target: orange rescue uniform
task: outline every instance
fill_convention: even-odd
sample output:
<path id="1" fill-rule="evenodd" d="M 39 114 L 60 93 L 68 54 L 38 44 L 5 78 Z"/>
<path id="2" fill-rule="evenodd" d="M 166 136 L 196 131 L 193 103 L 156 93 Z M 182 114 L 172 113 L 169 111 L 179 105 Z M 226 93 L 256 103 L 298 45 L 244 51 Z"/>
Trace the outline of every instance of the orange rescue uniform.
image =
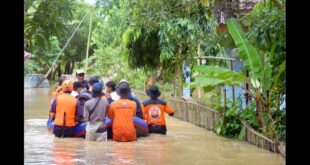
<path id="1" fill-rule="evenodd" d="M 129 141 L 136 141 L 136 132 L 132 118 L 136 115 L 136 106 L 137 106 L 135 102 L 128 99 L 121 99 L 119 100 L 111 103 L 109 109 L 108 113 L 108 117 L 112 119 L 113 121 L 113 126 L 112 124 L 113 132 L 113 140 L 116 141 L 126 142 Z"/>
<path id="2" fill-rule="evenodd" d="M 163 126 L 166 125 L 164 113 L 165 112 L 169 114 L 175 113 L 174 112 L 174 111 L 170 105 L 169 105 L 165 102 L 161 100 L 153 99 L 149 99 L 151 100 L 144 101 L 142 104 L 142 108 L 143 116 L 144 120 L 146 120 L 148 125 L 159 125 Z"/>

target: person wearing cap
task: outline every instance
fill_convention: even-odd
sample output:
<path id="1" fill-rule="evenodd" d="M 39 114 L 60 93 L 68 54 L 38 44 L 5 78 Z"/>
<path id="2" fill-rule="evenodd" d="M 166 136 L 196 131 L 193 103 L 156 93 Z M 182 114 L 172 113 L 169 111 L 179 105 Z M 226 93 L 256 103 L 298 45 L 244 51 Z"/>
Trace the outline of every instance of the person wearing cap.
<path id="1" fill-rule="evenodd" d="M 82 70 L 77 70 L 76 75 L 76 81 L 83 81 L 84 80 L 85 72 Z"/>
<path id="2" fill-rule="evenodd" d="M 86 92 L 91 93 L 92 92 L 93 84 L 100 81 L 99 80 L 97 77 L 90 77 L 88 80 L 87 87 L 88 85 L 88 91 Z"/>
<path id="3" fill-rule="evenodd" d="M 136 110 L 136 116 L 142 119 L 143 119 L 142 111 L 140 101 L 138 99 L 131 90 L 132 89 L 128 89 L 130 90 L 128 94 L 128 99 L 134 101 L 136 104 L 137 105 Z M 119 84 L 118 86 L 120 86 L 122 84 L 127 84 L 129 85 L 128 81 L 123 79 L 122 79 Z"/>
<path id="4" fill-rule="evenodd" d="M 63 94 L 58 96 L 53 100 L 52 105 L 50 111 L 50 117 L 55 120 L 53 121 L 54 126 L 53 133 L 54 133 L 56 137 L 73 137 L 74 135 L 74 127 L 76 123 L 78 116 L 83 116 L 79 101 L 74 97 L 70 94 L 73 88 L 73 83 L 69 80 L 65 80 L 62 84 L 62 88 Z"/>
<path id="5" fill-rule="evenodd" d="M 128 96 L 130 91 L 130 87 L 128 83 L 121 83 L 117 89 L 117 93 L 120 97 L 120 99 L 111 103 L 109 109 L 108 113 L 108 117 L 112 119 L 113 121 L 112 127 L 113 131 L 113 140 L 116 141 L 122 142 L 135 141 L 137 140 L 136 135 L 136 130 L 134 126 L 133 119 L 132 119 L 136 114 L 136 103 L 133 101 L 128 99 Z"/>
<path id="6" fill-rule="evenodd" d="M 86 140 L 93 141 L 106 141 L 107 139 L 107 128 L 105 122 L 106 115 L 108 110 L 108 107 L 109 103 L 101 98 L 102 94 L 103 84 L 99 81 L 92 84 L 92 96 L 93 98 L 87 101 L 86 102 L 84 106 L 84 116 L 83 114 L 84 119 L 87 123 L 86 130 Z"/>
<path id="7" fill-rule="evenodd" d="M 156 85 L 152 85 L 147 91 L 147 95 L 151 98 L 150 99 L 143 102 L 142 105 L 143 117 L 146 121 L 149 127 L 149 133 L 155 133 L 167 135 L 166 134 L 167 131 L 166 126 L 165 118 L 164 114 L 165 112 L 169 114 L 169 116 L 173 116 L 174 115 L 174 111 L 171 106 L 164 101 L 157 98 L 161 95 L 161 93 Z"/>
<path id="8" fill-rule="evenodd" d="M 88 83 L 88 91 L 86 92 L 91 93 L 93 86 L 94 83 L 101 82 L 99 83 L 104 84 L 102 80 L 97 76 L 89 78 Z M 105 93 L 102 93 L 102 99 L 104 100 L 108 100 L 106 96 L 105 97 Z M 104 90 L 104 87 L 103 88 Z"/>
<path id="9" fill-rule="evenodd" d="M 84 78 L 85 76 L 85 72 L 82 70 L 77 70 L 76 75 L 76 81 L 80 82 L 82 85 L 83 91 L 87 91 L 88 89 L 88 85 L 87 87 L 88 83 Z"/>

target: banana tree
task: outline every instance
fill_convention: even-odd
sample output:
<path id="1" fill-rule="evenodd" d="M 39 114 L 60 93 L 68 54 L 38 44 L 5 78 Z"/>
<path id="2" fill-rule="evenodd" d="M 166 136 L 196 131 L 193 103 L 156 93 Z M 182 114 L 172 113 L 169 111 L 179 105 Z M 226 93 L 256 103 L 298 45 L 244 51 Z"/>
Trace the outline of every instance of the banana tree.
<path id="1" fill-rule="evenodd" d="M 226 69 L 216 66 L 195 66 L 194 69 L 196 72 L 200 73 L 196 78 L 195 82 L 190 84 L 191 87 L 203 87 L 207 90 L 211 90 L 217 86 L 229 85 L 233 85 L 241 87 L 242 83 L 248 83 L 250 88 L 249 90 L 245 89 L 246 93 L 251 96 L 254 100 L 256 105 L 256 111 L 258 119 L 259 126 L 263 127 L 264 124 L 263 119 L 263 110 L 269 113 L 269 91 L 273 83 L 271 66 L 268 60 L 265 56 L 259 54 L 255 47 L 245 38 L 245 35 L 240 25 L 233 19 L 229 19 L 227 22 L 228 29 L 237 47 L 239 54 L 240 58 L 243 62 L 245 67 L 249 72 L 250 76 L 248 78 L 241 73 L 237 73 L 230 70 Z"/>
<path id="2" fill-rule="evenodd" d="M 285 73 L 286 67 L 286 61 L 284 61 L 280 66 L 280 67 L 277 74 L 273 77 L 274 83 L 272 91 L 273 91 L 276 96 L 276 100 L 275 107 L 276 105 L 276 110 L 279 110 L 280 108 L 280 95 L 282 90 L 285 90 L 285 87 L 283 86 L 283 82 L 281 81 L 280 76 L 284 74 L 282 73 Z M 285 74 L 284 75 L 285 77 Z"/>

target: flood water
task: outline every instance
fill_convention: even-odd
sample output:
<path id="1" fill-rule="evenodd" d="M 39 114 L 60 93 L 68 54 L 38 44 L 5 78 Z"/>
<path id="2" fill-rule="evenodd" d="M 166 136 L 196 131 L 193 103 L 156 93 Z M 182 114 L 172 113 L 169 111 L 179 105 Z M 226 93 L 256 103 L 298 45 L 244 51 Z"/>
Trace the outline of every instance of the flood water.
<path id="1" fill-rule="evenodd" d="M 49 89 L 25 89 L 24 104 L 24 160 L 25 164 L 40 164 L 44 165 L 48 164 L 79 165 L 99 165 L 106 164 L 119 165 L 126 164 L 157 165 L 161 164 L 178 165 L 186 164 L 193 165 L 195 164 L 200 165 L 208 164 L 213 165 L 284 165 L 286 160 L 280 155 L 256 147 L 245 142 L 236 141 L 218 136 L 212 132 L 208 131 L 189 123 L 167 116 L 167 135 L 162 135 L 152 134 L 147 137 L 140 138 L 135 142 L 126 142 L 124 143 L 111 141 L 105 142 L 93 142 L 87 141 L 81 138 L 66 138 L 62 139 L 54 137 L 52 133 L 46 130 L 46 125 L 49 108 Z"/>

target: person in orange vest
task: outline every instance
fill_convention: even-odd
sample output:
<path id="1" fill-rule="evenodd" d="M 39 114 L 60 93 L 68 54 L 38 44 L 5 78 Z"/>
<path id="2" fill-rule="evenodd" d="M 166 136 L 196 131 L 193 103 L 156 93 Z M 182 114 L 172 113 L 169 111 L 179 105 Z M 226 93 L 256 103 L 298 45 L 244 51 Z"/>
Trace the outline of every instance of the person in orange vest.
<path id="1" fill-rule="evenodd" d="M 51 117 L 54 118 L 54 128 L 53 133 L 54 133 L 56 137 L 73 137 L 74 133 L 74 126 L 76 125 L 76 121 L 78 117 L 79 116 L 83 116 L 80 104 L 78 100 L 70 94 L 73 88 L 73 83 L 69 80 L 65 80 L 62 84 L 62 90 L 64 94 L 58 96 L 53 100 L 50 112 Z"/>
<path id="2" fill-rule="evenodd" d="M 157 99 L 161 94 L 161 93 L 156 85 L 152 85 L 147 91 L 147 95 L 151 98 L 150 99 L 143 102 L 142 105 L 143 117 L 146 121 L 149 127 L 149 133 L 155 133 L 162 134 L 166 135 L 167 129 L 166 130 L 166 125 L 164 113 L 165 112 L 169 114 L 169 116 L 173 116 L 174 115 L 174 111 L 171 106 L 166 103 L 165 101 Z"/>
<path id="3" fill-rule="evenodd" d="M 51 106 L 53 100 L 57 97 L 56 96 L 63 94 L 62 87 L 61 88 L 63 81 L 66 79 L 63 77 L 61 77 L 59 81 L 59 84 L 52 93 L 50 103 Z"/>
<path id="4" fill-rule="evenodd" d="M 135 102 L 128 99 L 128 96 L 130 91 L 130 87 L 128 83 L 121 83 L 117 89 L 117 93 L 120 97 L 120 99 L 111 103 L 108 112 L 108 117 L 112 119 L 113 121 L 112 127 L 113 131 L 113 140 L 116 141 L 122 142 L 135 141 L 137 140 L 136 136 L 136 132 L 132 118 L 136 115 L 136 106 L 137 106 Z"/>
<path id="5" fill-rule="evenodd" d="M 136 116 L 142 119 L 143 119 L 142 111 L 141 106 L 141 104 L 139 100 L 131 90 L 130 88 L 130 90 L 127 98 L 130 100 L 134 101 L 134 103 L 135 101 L 137 106 L 136 111 Z M 118 88 L 122 83 L 126 83 L 129 84 L 127 80 L 123 79 L 119 82 L 119 83 L 117 87 Z"/>
<path id="6" fill-rule="evenodd" d="M 95 141 L 106 141 L 107 139 L 107 127 L 105 123 L 105 119 L 108 109 L 108 105 L 109 105 L 108 101 L 101 98 L 103 85 L 101 82 L 97 82 L 93 84 L 92 93 L 93 98 L 87 101 L 84 106 L 84 120 L 87 121 L 86 132 L 86 140 Z"/>

